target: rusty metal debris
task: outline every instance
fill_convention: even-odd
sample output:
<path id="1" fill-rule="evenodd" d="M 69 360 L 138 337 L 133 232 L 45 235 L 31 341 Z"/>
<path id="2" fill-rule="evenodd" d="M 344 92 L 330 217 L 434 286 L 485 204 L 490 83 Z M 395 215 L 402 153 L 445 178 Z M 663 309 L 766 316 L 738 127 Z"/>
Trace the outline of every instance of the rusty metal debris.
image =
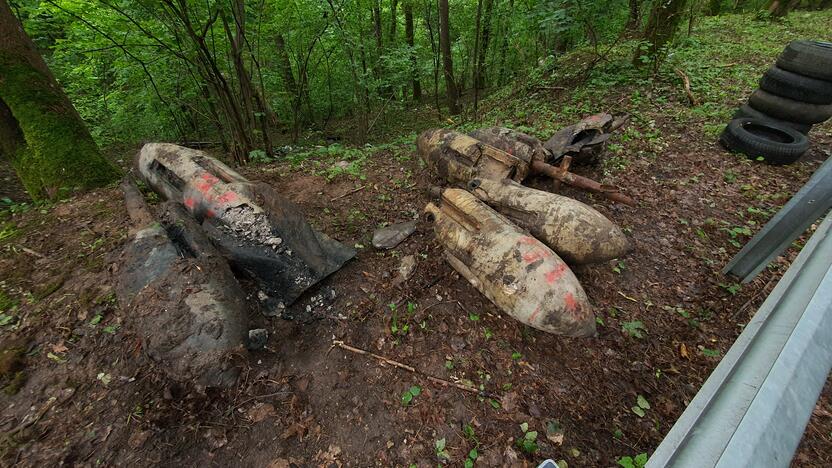
<path id="1" fill-rule="evenodd" d="M 200 151 L 169 144 L 149 143 L 142 148 L 138 157 L 138 168 L 141 175 L 151 188 L 167 199 L 183 205 L 200 224 L 205 233 L 234 266 L 255 280 L 260 290 L 257 297 L 264 303 L 266 315 L 277 315 L 300 296 L 306 289 L 340 268 L 355 255 L 355 250 L 345 246 L 312 228 L 305 219 L 299 208 L 283 197 L 267 184 L 251 182 L 224 164 Z"/>
<path id="2" fill-rule="evenodd" d="M 582 264 L 600 262 L 622 257 L 629 249 L 629 243 L 626 237 L 616 225 L 596 210 L 583 203 L 567 197 L 525 187 L 511 180 L 494 181 L 487 179 L 475 179 L 470 181 L 467 188 L 474 195 L 529 232 L 547 245 L 570 264 Z"/>
<path id="3" fill-rule="evenodd" d="M 629 116 L 614 117 L 607 113 L 599 113 L 585 118 L 575 124 L 563 128 L 557 132 L 548 140 L 542 144 L 548 154 L 546 161 L 557 161 L 566 156 L 571 156 L 576 164 L 594 164 L 605 147 L 606 142 L 613 132 L 625 124 Z"/>
<path id="4" fill-rule="evenodd" d="M 378 229 L 373 233 L 372 244 L 375 248 L 382 249 L 393 249 L 408 237 L 415 232 L 417 225 L 417 220 L 413 220 L 405 222 L 399 223 L 386 226 Z"/>
<path id="5" fill-rule="evenodd" d="M 417 140 L 417 147 L 422 157 L 429 166 L 449 183 L 464 184 L 473 179 L 489 179 L 494 180 L 511 179 L 519 182 L 523 180 L 531 173 L 544 174 L 558 181 L 592 192 L 598 193 L 611 200 L 631 206 L 635 206 L 635 201 L 615 187 L 599 183 L 591 179 L 569 172 L 567 166 L 555 167 L 534 157 L 534 151 L 521 151 L 516 154 L 512 154 L 455 131 L 444 129 L 432 129 L 422 133 Z"/>
<path id="6" fill-rule="evenodd" d="M 444 248 L 446 258 L 453 268 L 503 311 L 521 322 L 546 332 L 571 336 L 590 336 L 595 334 L 595 318 L 583 288 L 565 262 L 547 246 L 518 227 L 467 191 L 459 189 L 447 189 L 442 192 L 440 205 L 428 204 L 425 209 L 434 222 L 434 229 L 437 239 Z"/>
<path id="7" fill-rule="evenodd" d="M 126 313 L 126 323 L 138 337 L 141 349 L 153 360 L 161 364 L 160 368 L 176 381 L 194 383 L 199 390 L 209 387 L 232 387 L 236 382 L 240 369 L 240 360 L 246 353 L 247 320 L 244 295 L 225 260 L 182 207 L 170 202 L 161 205 L 162 223 L 157 223 L 147 208 L 139 191 L 131 182 L 126 181 L 122 186 L 133 227 L 131 237 L 120 258 L 121 267 L 116 285 L 117 296 Z"/>

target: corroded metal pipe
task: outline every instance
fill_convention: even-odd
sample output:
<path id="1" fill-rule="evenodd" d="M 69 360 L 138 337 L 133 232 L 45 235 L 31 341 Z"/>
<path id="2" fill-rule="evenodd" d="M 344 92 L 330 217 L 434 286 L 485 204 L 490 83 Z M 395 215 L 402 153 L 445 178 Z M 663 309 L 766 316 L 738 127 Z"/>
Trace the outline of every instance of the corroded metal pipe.
<path id="1" fill-rule="evenodd" d="M 602 184 L 591 179 L 575 174 L 563 169 L 536 160 L 531 163 L 531 172 L 543 174 L 572 186 L 591 192 L 598 193 L 611 200 L 630 206 L 635 206 L 636 202 L 630 197 L 620 192 L 620 189 L 614 186 Z"/>
<path id="2" fill-rule="evenodd" d="M 436 237 L 445 250 L 446 258 L 453 268 L 503 311 L 523 323 L 549 333 L 580 337 L 595 335 L 595 318 L 585 292 L 571 270 L 556 253 L 469 193 L 460 189 L 447 189 L 442 194 L 440 207 L 429 202 L 424 211 L 433 219 Z"/>
<path id="3" fill-rule="evenodd" d="M 621 230 L 611 221 L 592 207 L 571 198 L 525 187 L 511 180 L 496 181 L 488 179 L 474 179 L 468 183 L 468 190 L 481 200 L 491 206 L 550 247 L 559 255 L 570 264 L 582 264 L 606 261 L 623 256 L 629 249 L 629 242 Z"/>

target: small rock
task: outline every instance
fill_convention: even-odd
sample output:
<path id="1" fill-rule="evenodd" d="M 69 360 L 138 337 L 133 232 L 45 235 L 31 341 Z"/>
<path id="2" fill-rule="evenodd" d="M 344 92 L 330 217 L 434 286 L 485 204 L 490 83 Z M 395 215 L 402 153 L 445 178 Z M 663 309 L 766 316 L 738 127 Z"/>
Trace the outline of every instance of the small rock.
<path id="1" fill-rule="evenodd" d="M 248 350 L 260 350 L 264 348 L 268 340 L 269 335 L 267 330 L 263 329 L 253 329 L 249 331 Z"/>
<path id="2" fill-rule="evenodd" d="M 395 247 L 415 231 L 417 224 L 416 220 L 399 223 L 378 229 L 374 232 L 372 242 L 373 246 L 379 249 L 391 249 Z"/>
<path id="3" fill-rule="evenodd" d="M 144 445 L 150 435 L 150 431 L 137 431 L 132 433 L 128 440 L 128 446 L 132 449 L 137 449 Z"/>
<path id="4" fill-rule="evenodd" d="M 279 302 L 275 307 L 271 307 L 264 303 L 261 309 L 264 316 L 269 317 L 280 317 L 285 311 L 285 306 L 283 302 Z M 262 302 L 269 298 L 266 295 L 266 299 L 261 299 Z"/>
<path id="5" fill-rule="evenodd" d="M 505 411 L 511 413 L 517 409 L 518 398 L 518 394 L 515 392 L 508 392 L 502 397 L 501 402 L 502 406 Z"/>
<path id="6" fill-rule="evenodd" d="M 398 270 L 400 277 L 403 281 L 409 279 L 413 273 L 415 269 L 416 265 L 416 259 L 414 255 L 407 255 L 402 259 L 400 264 Z"/>
<path id="7" fill-rule="evenodd" d="M 341 169 L 345 169 L 349 168 L 351 164 L 350 162 L 345 160 L 342 160 L 335 163 L 334 166 Z"/>
<path id="8" fill-rule="evenodd" d="M 455 351 L 459 351 L 465 348 L 466 347 L 466 343 L 464 339 L 458 336 L 454 336 L 449 340 L 450 342 L 451 348 Z"/>
<path id="9" fill-rule="evenodd" d="M 217 428 L 212 428 L 207 431 L 205 435 L 208 445 L 212 451 L 220 448 L 226 445 L 228 441 L 224 430 Z"/>
<path id="10" fill-rule="evenodd" d="M 538 418 L 541 416 L 541 412 L 538 406 L 534 403 L 529 403 L 528 408 L 529 414 L 534 417 Z"/>

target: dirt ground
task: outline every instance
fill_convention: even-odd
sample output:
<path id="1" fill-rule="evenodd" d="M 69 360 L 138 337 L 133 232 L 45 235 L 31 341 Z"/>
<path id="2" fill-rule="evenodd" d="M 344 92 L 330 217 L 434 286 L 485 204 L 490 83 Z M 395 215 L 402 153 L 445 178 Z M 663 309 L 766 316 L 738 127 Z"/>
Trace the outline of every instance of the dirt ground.
<path id="1" fill-rule="evenodd" d="M 613 138 L 630 158 L 605 176 L 602 167 L 578 168 L 579 173 L 623 187 L 640 202 L 632 209 L 567 189 L 562 191 L 594 206 L 624 229 L 635 248 L 624 259 L 574 269 L 599 317 L 598 337 L 585 339 L 554 337 L 524 326 L 502 314 L 445 263 L 427 222 L 421 221 L 416 232 L 393 251 L 378 251 L 371 246 L 372 231 L 383 224 L 419 218 L 432 178 L 407 144 L 368 157 L 358 178 L 341 173 L 330 180 L 324 174 L 338 159 L 311 159 L 294 166 L 284 163 L 247 167 L 244 175 L 270 183 L 302 207 L 315 227 L 359 250 L 358 257 L 304 296 L 290 310 L 293 319 L 269 319 L 252 310 L 250 325 L 270 331 L 267 349 L 253 353 L 236 389 L 202 395 L 172 382 L 139 352 L 134 333 L 125 327 L 112 291 L 114 263 L 127 236 L 127 217 L 117 188 L 101 190 L 46 208 L 34 208 L 5 219 L 0 270 L 3 298 L 18 302 L 13 323 L 0 328 L 4 385 L 18 374 L 19 392 L 0 395 L 0 452 L 3 466 L 77 465 L 316 466 L 435 466 L 439 458 L 436 442 L 443 439 L 450 466 L 461 466 L 473 448 L 481 466 L 534 466 L 545 458 L 566 461 L 569 466 L 615 466 L 619 457 L 652 452 L 796 255 L 793 248 L 749 284 L 739 288 L 719 271 L 744 242 L 794 193 L 823 161 L 832 142 L 828 129 L 816 131 L 813 149 L 793 167 L 771 167 L 732 155 L 688 128 L 659 123 L 665 144 L 656 158 L 640 156 L 650 142 Z M 832 403 L 827 390 L 817 406 L 793 465 L 828 466 L 832 463 Z M 333 346 L 334 339 L 417 368 L 415 374 Z M 426 375 L 473 384 L 493 395 L 491 399 L 429 382 Z M 529 453 L 518 446 L 523 424 L 538 432 L 537 450 Z M 418 260 L 413 276 L 400 281 L 396 269 L 407 254 Z M 632 411 L 640 395 L 650 403 L 642 417 Z M 406 406 L 401 397 L 414 385 L 421 390 Z M 323 301 L 319 295 L 332 289 L 336 298 Z M 532 180 L 531 185 L 546 186 L 548 181 Z"/>

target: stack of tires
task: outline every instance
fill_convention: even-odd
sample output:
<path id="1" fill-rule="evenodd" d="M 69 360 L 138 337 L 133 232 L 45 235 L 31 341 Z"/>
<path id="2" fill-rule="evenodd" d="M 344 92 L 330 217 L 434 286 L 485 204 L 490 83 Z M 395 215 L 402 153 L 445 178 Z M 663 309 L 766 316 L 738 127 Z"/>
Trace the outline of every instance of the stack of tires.
<path id="1" fill-rule="evenodd" d="M 777 60 L 776 65 L 771 67 L 760 80 L 759 88 L 737 112 L 720 137 L 721 142 L 730 150 L 743 153 L 752 158 L 762 158 L 766 163 L 778 165 L 793 163 L 808 149 L 809 143 L 807 135 L 814 124 L 821 123 L 832 117 L 832 42 L 804 41 L 791 41 Z"/>

